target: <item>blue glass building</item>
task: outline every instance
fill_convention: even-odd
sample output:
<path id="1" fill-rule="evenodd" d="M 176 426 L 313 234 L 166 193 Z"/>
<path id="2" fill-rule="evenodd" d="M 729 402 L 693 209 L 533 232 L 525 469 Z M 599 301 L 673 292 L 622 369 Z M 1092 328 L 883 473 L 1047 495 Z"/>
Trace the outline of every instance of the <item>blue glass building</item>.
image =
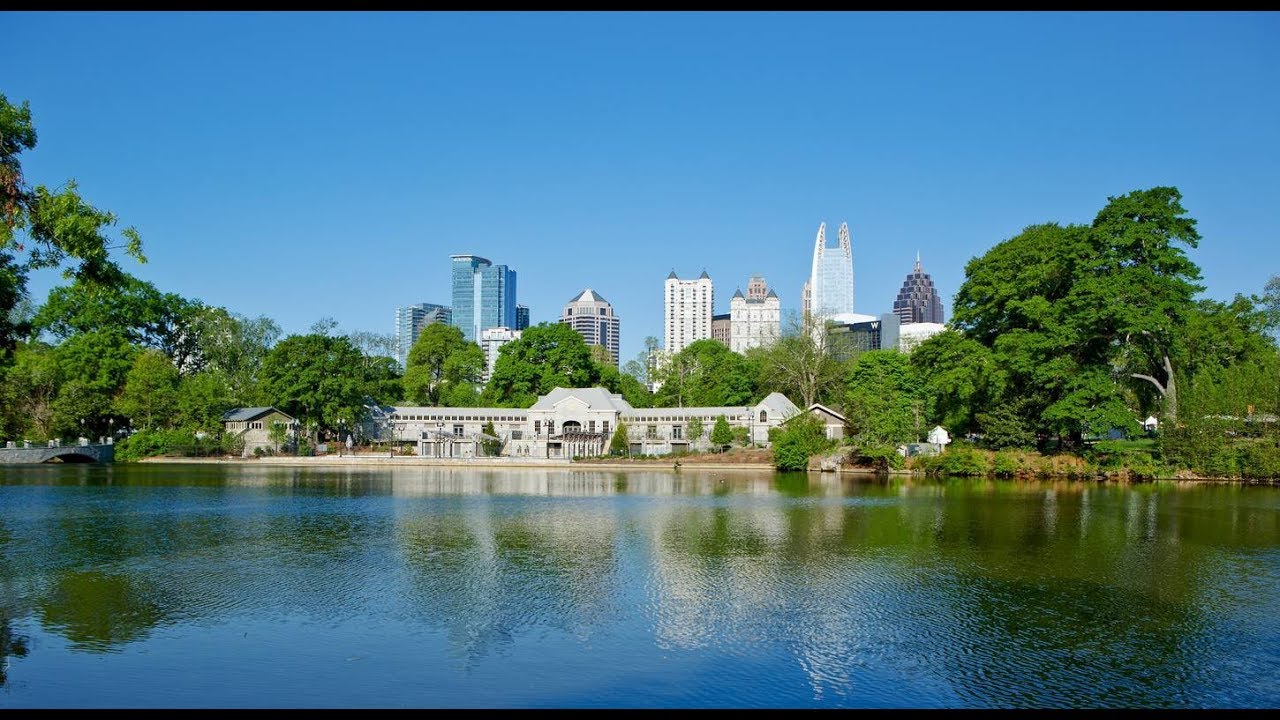
<path id="1" fill-rule="evenodd" d="M 453 304 L 452 323 L 462 331 L 466 339 L 478 343 L 482 330 L 495 327 L 516 327 L 516 272 L 505 265 L 494 265 L 487 259 L 472 255 L 452 255 L 452 290 Z"/>

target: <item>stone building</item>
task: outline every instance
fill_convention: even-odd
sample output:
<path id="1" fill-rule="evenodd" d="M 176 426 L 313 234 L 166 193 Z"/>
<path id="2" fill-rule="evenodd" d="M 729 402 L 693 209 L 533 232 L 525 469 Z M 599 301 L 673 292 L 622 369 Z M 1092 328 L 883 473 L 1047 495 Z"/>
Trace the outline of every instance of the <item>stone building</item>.
<path id="1" fill-rule="evenodd" d="M 627 428 L 629 450 L 634 454 L 663 455 L 677 450 L 704 449 L 709 446 L 709 436 L 717 418 L 723 414 L 731 427 L 746 427 L 749 443 L 768 445 L 768 429 L 776 427 L 800 410 L 781 393 L 772 393 L 754 406 L 674 408 L 634 408 L 621 396 L 599 387 L 574 389 L 556 388 L 527 409 L 489 408 L 397 407 L 375 408 L 365 430 L 371 437 L 416 443 L 418 455 L 434 457 L 473 457 L 481 454 L 485 437 L 491 437 L 501 443 L 501 455 L 510 457 L 561 458 L 607 455 L 612 436 L 621 421 Z M 689 437 L 689 422 L 696 418 L 704 426 L 698 437 Z M 494 436 L 485 435 L 485 425 L 492 421 Z"/>
<path id="2" fill-rule="evenodd" d="M 720 342 L 728 348 L 731 344 L 732 331 L 731 317 L 730 313 L 712 315 L 712 339 Z"/>
<path id="3" fill-rule="evenodd" d="M 279 422 L 285 424 L 287 437 L 290 442 L 297 436 L 299 424 L 293 417 L 273 407 L 235 408 L 223 414 L 222 419 L 225 433 L 242 438 L 245 446 L 241 456 L 247 457 L 252 455 L 255 448 L 277 449 L 269 436 L 272 423 Z"/>
<path id="4" fill-rule="evenodd" d="M 752 276 L 748 284 L 748 293 L 744 296 L 740 290 L 735 291 L 730 303 L 731 328 L 729 347 L 736 352 L 743 353 L 753 347 L 766 347 L 776 342 L 780 334 L 781 309 L 779 298 L 772 289 L 768 289 L 763 277 L 758 275 Z"/>

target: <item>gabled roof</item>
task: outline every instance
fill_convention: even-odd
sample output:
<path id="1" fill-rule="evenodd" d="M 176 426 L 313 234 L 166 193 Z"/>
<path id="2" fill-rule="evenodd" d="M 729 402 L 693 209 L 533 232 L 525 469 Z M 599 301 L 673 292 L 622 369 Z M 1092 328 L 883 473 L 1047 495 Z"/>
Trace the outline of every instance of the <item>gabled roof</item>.
<path id="1" fill-rule="evenodd" d="M 586 288 L 569 302 L 609 302 L 590 288 Z"/>
<path id="2" fill-rule="evenodd" d="M 633 408 L 626 400 L 610 393 L 607 389 L 599 387 L 587 388 L 557 388 L 537 400 L 530 410 L 553 410 L 562 402 L 571 398 L 582 402 L 592 409 L 608 409 L 618 411 L 628 411 Z"/>
<path id="3" fill-rule="evenodd" d="M 808 412 L 811 413 L 816 410 L 832 417 L 842 422 L 846 421 L 845 416 L 825 406 L 818 403 L 814 403 L 809 407 Z"/>
<path id="4" fill-rule="evenodd" d="M 778 392 L 772 392 L 757 404 L 757 408 L 762 406 L 772 414 L 778 417 L 789 417 L 798 413 L 800 409 L 784 395 Z"/>
<path id="5" fill-rule="evenodd" d="M 223 414 L 221 418 L 223 422 L 245 422 L 254 420 L 273 412 L 277 412 L 293 421 L 294 418 L 286 413 L 273 407 L 251 407 L 247 408 L 237 408 L 230 410 Z"/>

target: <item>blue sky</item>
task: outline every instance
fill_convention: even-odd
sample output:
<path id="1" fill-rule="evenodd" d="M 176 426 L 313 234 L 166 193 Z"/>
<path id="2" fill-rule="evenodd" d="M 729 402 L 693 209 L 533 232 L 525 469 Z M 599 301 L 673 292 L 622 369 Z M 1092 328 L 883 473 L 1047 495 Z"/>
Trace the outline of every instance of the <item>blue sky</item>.
<path id="1" fill-rule="evenodd" d="M 662 336 L 662 287 L 669 270 L 690 278 L 706 269 L 715 281 L 717 313 L 753 271 L 764 274 L 787 308 L 797 308 L 818 223 L 849 221 L 854 243 L 856 311 L 887 312 L 919 249 L 949 308 L 966 261 L 1034 222 L 1088 222 L 1109 196 L 1165 183 L 1179 187 L 1205 241 L 1190 255 L 1202 268 L 1209 298 L 1259 292 L 1280 261 L 1280 15 L 1260 13 L 952 14 L 288 14 L 2 13 L 0 90 L 12 101 L 30 100 L 40 142 L 24 160 L 28 180 L 56 185 L 74 176 L 86 197 L 141 230 L 149 264 L 128 269 L 162 288 L 250 315 L 267 314 L 294 333 L 329 315 L 345 330 L 392 332 L 395 307 L 418 302 L 449 303 L 449 255 L 472 252 L 515 268 L 534 323 L 557 319 L 563 304 L 588 285 L 612 301 L 621 319 L 623 359 L 640 351 L 645 335 Z M 58 278 L 44 273 L 31 283 L 39 299 Z"/>

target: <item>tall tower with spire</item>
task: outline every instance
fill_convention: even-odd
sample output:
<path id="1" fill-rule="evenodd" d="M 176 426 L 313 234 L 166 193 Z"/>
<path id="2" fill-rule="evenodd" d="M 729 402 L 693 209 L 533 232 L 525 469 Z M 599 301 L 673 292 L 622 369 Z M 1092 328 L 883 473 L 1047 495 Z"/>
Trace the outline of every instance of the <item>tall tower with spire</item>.
<path id="1" fill-rule="evenodd" d="M 907 275 L 894 303 L 893 311 L 903 325 L 914 323 L 943 323 L 944 319 L 941 299 L 929 274 L 923 272 L 919 253 L 918 251 L 913 271 Z"/>
<path id="2" fill-rule="evenodd" d="M 808 284 L 810 314 L 819 318 L 854 312 L 854 287 L 851 238 L 846 221 L 839 226 L 837 245 L 828 247 L 824 221 L 819 227 L 814 247 L 810 278 Z"/>

